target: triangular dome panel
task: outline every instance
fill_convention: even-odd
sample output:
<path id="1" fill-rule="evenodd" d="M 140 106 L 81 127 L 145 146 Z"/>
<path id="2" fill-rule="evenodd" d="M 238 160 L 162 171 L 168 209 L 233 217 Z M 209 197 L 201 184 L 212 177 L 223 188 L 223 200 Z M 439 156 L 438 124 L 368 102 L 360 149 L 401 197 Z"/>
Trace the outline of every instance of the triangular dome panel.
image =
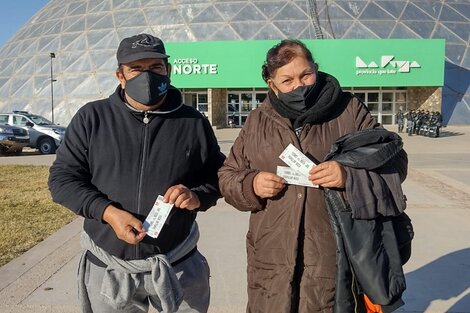
<path id="1" fill-rule="evenodd" d="M 266 17 L 261 11 L 257 9 L 257 7 L 251 4 L 247 4 L 234 18 L 234 20 L 242 22 L 245 21 L 253 21 L 253 20 L 257 21 L 261 21 L 266 19 Z"/>
<path id="2" fill-rule="evenodd" d="M 259 0 L 251 1 L 229 0 L 74 0 L 67 1 L 50 0 L 0 48 L 0 110 L 30 108 L 40 113 L 50 112 L 50 70 L 51 60 L 49 53 L 54 52 L 56 56 L 52 61 L 54 72 L 54 99 L 57 104 L 57 116 L 62 123 L 61 119 L 72 115 L 86 101 L 108 96 L 117 85 L 114 74 L 117 65 L 115 55 L 118 44 L 125 37 L 148 31 L 167 42 L 230 40 L 255 40 L 293 38 L 307 39 L 316 37 L 310 4 L 316 3 L 319 25 L 324 38 L 417 38 L 446 38 L 446 60 L 466 69 L 470 68 L 470 5 L 467 0 L 442 1 L 438 0 L 420 1 L 398 0 L 349 1 L 337 0 L 324 1 L 274 0 Z M 364 60 L 367 67 L 373 60 Z M 415 64 L 410 60 L 411 71 Z"/>

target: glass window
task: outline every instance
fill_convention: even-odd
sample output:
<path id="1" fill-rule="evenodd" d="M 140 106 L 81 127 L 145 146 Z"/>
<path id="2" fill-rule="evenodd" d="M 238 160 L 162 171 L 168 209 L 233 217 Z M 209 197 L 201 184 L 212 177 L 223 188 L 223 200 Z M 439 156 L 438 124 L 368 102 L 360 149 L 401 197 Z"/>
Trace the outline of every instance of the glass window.
<path id="1" fill-rule="evenodd" d="M 28 116 L 33 122 L 34 123 L 38 125 L 52 125 L 52 122 L 41 116 L 37 115 L 28 115 Z"/>
<path id="2" fill-rule="evenodd" d="M 370 112 L 373 113 L 378 113 L 378 103 L 367 103 L 367 106 Z"/>
<path id="3" fill-rule="evenodd" d="M 198 104 L 198 111 L 201 112 L 208 112 L 208 104 Z"/>
<path id="4" fill-rule="evenodd" d="M 391 92 L 383 92 L 382 95 L 382 101 L 385 102 L 393 102 L 393 93 Z"/>
<path id="5" fill-rule="evenodd" d="M 241 96 L 241 100 L 242 110 L 243 112 L 247 112 L 251 111 L 252 103 L 252 94 L 250 93 L 242 93 Z"/>
<path id="6" fill-rule="evenodd" d="M 386 124 L 393 124 L 395 121 L 394 116 L 399 109 L 406 111 L 407 103 L 407 89 L 403 87 L 385 87 L 376 89 L 356 88 L 351 89 L 357 97 L 364 100 L 363 102 L 368 108 L 372 115 L 379 123 Z"/>
<path id="7" fill-rule="evenodd" d="M 228 106 L 227 111 L 228 113 L 233 112 L 239 112 L 239 95 L 237 94 L 229 93 L 228 96 Z"/>
<path id="8" fill-rule="evenodd" d="M 26 126 L 26 122 L 28 121 L 25 117 L 19 116 L 15 116 L 17 115 L 13 116 L 13 124 L 19 126 Z"/>
<path id="9" fill-rule="evenodd" d="M 229 126 L 233 125 L 238 126 L 242 126 L 245 122 L 251 110 L 256 109 L 264 100 L 267 94 L 266 90 L 259 90 L 233 89 L 228 92 L 227 97 L 227 121 Z M 233 122 L 232 124 L 228 121 Z"/>
<path id="10" fill-rule="evenodd" d="M 356 92 L 354 94 L 363 102 L 365 102 L 365 93 L 359 92 L 360 93 Z"/>
<path id="11" fill-rule="evenodd" d="M 8 123 L 8 115 L 0 115 L 0 125 L 7 125 Z"/>
<path id="12" fill-rule="evenodd" d="M 198 111 L 203 112 L 208 112 L 208 98 L 207 94 L 198 94 L 197 97 L 197 107 Z"/>
<path id="13" fill-rule="evenodd" d="M 393 113 L 393 103 L 389 102 L 391 103 L 383 103 L 382 106 L 382 112 L 385 113 Z"/>
<path id="14" fill-rule="evenodd" d="M 230 125 L 228 126 L 233 127 L 242 126 L 240 117 L 239 113 L 234 113 L 227 116 L 227 125 Z"/>
<path id="15" fill-rule="evenodd" d="M 246 123 L 247 115 L 243 115 L 245 116 L 241 116 L 241 122 L 242 124 L 240 125 L 244 125 L 245 121 Z"/>
<path id="16" fill-rule="evenodd" d="M 382 124 L 389 124 L 387 125 L 393 124 L 393 116 L 391 115 L 382 115 Z"/>
<path id="17" fill-rule="evenodd" d="M 368 92 L 367 102 L 378 102 L 379 100 L 379 93 L 377 92 L 370 92 L 369 94 Z"/>
<path id="18" fill-rule="evenodd" d="M 208 98 L 207 94 L 198 94 L 198 103 L 203 103 L 207 104 L 208 102 Z"/>
<path id="19" fill-rule="evenodd" d="M 265 93 L 256 93 L 256 108 L 258 108 L 264 100 L 266 98 L 267 94 Z"/>
<path id="20" fill-rule="evenodd" d="M 191 100 L 190 101 L 192 102 L 188 103 L 194 108 L 197 108 L 197 96 L 198 95 L 194 94 L 189 95 L 191 96 Z"/>

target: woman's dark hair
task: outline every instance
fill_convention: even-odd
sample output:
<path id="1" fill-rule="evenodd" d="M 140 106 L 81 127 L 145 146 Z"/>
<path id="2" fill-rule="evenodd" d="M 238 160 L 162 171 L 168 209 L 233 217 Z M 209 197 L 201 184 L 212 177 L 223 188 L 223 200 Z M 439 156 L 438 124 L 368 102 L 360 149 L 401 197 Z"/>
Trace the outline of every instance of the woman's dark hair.
<path id="1" fill-rule="evenodd" d="M 314 64 L 314 60 L 312 54 L 308 48 L 300 40 L 292 39 L 284 39 L 279 43 L 271 48 L 267 53 L 265 62 L 262 66 L 262 77 L 265 82 L 273 75 L 274 71 L 292 61 L 295 57 L 302 56 Z"/>

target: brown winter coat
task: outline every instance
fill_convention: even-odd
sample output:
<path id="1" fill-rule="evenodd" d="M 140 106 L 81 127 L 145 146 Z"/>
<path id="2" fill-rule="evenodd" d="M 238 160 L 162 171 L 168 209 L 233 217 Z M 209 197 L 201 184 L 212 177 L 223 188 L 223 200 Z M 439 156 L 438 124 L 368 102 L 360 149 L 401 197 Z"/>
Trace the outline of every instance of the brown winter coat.
<path id="1" fill-rule="evenodd" d="M 276 173 L 276 166 L 287 166 L 278 158 L 282 151 L 291 143 L 302 151 L 317 163 L 322 161 L 333 143 L 341 136 L 355 131 L 378 126 L 366 107 L 348 93 L 344 93 L 341 101 L 350 101 L 344 111 L 335 118 L 322 124 L 305 126 L 298 138 L 295 133 L 289 120 L 280 116 L 272 107 L 268 96 L 261 107 L 251 112 L 219 174 L 220 189 L 226 201 L 239 210 L 251 212 L 249 227 L 246 240 L 247 247 L 248 303 L 247 312 L 280 313 L 296 311 L 305 313 L 318 312 L 332 312 L 334 304 L 336 261 L 336 245 L 325 205 L 324 195 L 321 189 L 290 185 L 274 198 L 262 199 L 255 195 L 252 186 L 254 176 L 261 171 Z M 298 254 L 303 258 L 303 273 L 300 279 L 294 279 L 294 271 Z M 298 251 L 299 243 L 303 246 L 302 251 Z"/>

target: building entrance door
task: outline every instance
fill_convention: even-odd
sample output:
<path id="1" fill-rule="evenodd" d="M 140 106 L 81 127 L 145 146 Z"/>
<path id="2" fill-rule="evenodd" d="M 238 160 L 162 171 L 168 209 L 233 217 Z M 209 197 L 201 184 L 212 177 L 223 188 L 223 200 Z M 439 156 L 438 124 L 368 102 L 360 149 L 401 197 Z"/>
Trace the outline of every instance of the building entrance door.
<path id="1" fill-rule="evenodd" d="M 374 116 L 378 122 L 384 125 L 392 125 L 396 124 L 396 114 L 401 107 L 403 111 L 407 111 L 407 101 L 406 103 L 407 95 L 406 90 L 398 89 L 400 90 L 382 88 L 373 90 L 358 88 L 350 90 L 352 92 L 360 99 L 361 99 L 368 108 L 372 116 Z"/>
<path id="2" fill-rule="evenodd" d="M 229 120 L 234 121 L 234 126 L 243 126 L 251 110 L 255 109 L 263 102 L 265 97 L 266 97 L 267 91 L 258 91 L 252 90 L 244 91 L 246 90 L 240 91 L 230 90 L 227 94 L 227 124 L 229 124 Z"/>
<path id="3" fill-rule="evenodd" d="M 184 91 L 183 93 L 184 103 L 195 108 L 200 112 L 207 116 L 208 112 L 208 97 L 207 92 L 188 92 Z"/>

